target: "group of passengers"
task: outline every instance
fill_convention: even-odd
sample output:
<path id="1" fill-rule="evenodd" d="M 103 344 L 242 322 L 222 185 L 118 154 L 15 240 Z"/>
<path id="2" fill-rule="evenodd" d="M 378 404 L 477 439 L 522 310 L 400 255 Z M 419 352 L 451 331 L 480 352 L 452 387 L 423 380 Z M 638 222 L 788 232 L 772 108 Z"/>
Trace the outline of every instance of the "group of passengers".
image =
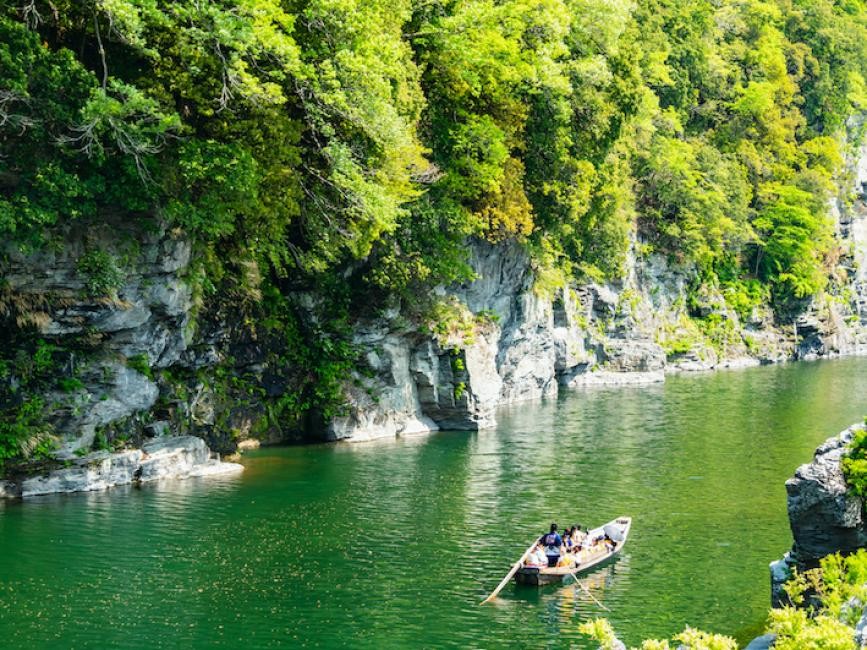
<path id="1" fill-rule="evenodd" d="M 562 536 L 558 533 L 558 527 L 556 523 L 552 523 L 549 532 L 541 536 L 537 543 L 525 560 L 524 566 L 555 567 L 575 567 L 582 563 L 588 553 L 593 554 L 603 549 L 599 545 L 604 545 L 604 551 L 609 552 L 614 549 L 615 542 L 606 535 L 601 535 L 591 539 L 586 531 L 582 530 L 581 525 L 575 525 L 564 532 Z"/>

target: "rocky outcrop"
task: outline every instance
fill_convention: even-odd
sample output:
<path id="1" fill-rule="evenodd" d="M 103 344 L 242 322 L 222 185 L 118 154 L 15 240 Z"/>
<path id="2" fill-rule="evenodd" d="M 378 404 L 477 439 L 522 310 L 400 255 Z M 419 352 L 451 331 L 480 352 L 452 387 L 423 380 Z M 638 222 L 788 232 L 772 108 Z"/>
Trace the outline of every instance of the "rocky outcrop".
<path id="1" fill-rule="evenodd" d="M 68 355 L 60 372 L 70 379 L 63 390 L 45 395 L 53 429 L 63 433 L 59 458 L 73 459 L 75 450 L 91 448 L 99 428 L 153 408 L 159 393 L 157 385 L 141 370 L 168 367 L 178 362 L 187 347 L 186 330 L 193 304 L 190 290 L 182 277 L 190 261 L 190 243 L 161 227 L 149 228 L 118 217 L 97 228 L 69 227 L 60 234 L 64 246 L 49 246 L 28 255 L 8 246 L 2 270 L 5 294 L 3 311 L 14 311 L 19 324 L 34 324 L 47 339 L 75 342 L 75 348 L 88 351 Z"/>
<path id="2" fill-rule="evenodd" d="M 7 260 L 2 270 L 8 289 L 20 302 L 33 304 L 27 315 L 46 336 L 72 337 L 86 335 L 100 338 L 103 350 L 128 358 L 144 354 L 153 367 L 167 367 L 178 361 L 186 348 L 185 329 L 193 303 L 190 289 L 183 278 L 190 261 L 191 245 L 187 239 L 168 230 L 157 222 L 143 224 L 119 217 L 107 221 L 98 227 L 70 227 L 57 235 L 63 240 L 63 246 L 47 246 L 34 253 L 25 254 L 11 246 L 6 249 Z"/>
<path id="3" fill-rule="evenodd" d="M 189 436 L 158 439 L 145 445 L 141 448 L 112 453 L 101 451 L 68 462 L 69 466 L 48 471 L 16 481 L 7 481 L 0 484 L 0 497 L 29 497 L 47 494 L 103 490 L 115 486 L 150 482 L 162 479 L 181 479 L 239 472 L 243 470 L 243 466 L 235 463 L 227 463 L 211 457 L 211 452 L 201 438 Z"/>
<path id="4" fill-rule="evenodd" d="M 471 248 L 471 261 L 478 279 L 450 290 L 459 325 L 448 335 L 426 336 L 414 331 L 394 330 L 388 318 L 360 325 L 354 343 L 367 349 L 366 366 L 351 382 L 363 388 L 353 390 L 349 414 L 332 422 L 328 431 L 332 439 L 368 440 L 372 438 L 437 429 L 476 429 L 494 425 L 494 410 L 501 405 L 556 395 L 561 383 L 567 384 L 587 369 L 597 357 L 586 349 L 587 334 L 578 324 L 578 299 L 569 292 L 560 292 L 556 300 L 535 294 L 530 260 L 523 248 L 516 244 L 493 245 L 476 241 Z M 602 289 L 587 288 L 589 295 Z"/>
<path id="5" fill-rule="evenodd" d="M 662 382 L 667 372 L 736 368 L 795 359 L 856 353 L 864 350 L 865 324 L 854 314 L 855 306 L 827 298 L 820 307 L 817 303 L 791 325 L 777 325 L 769 314 L 758 313 L 745 324 L 726 304 L 721 294 L 706 296 L 708 313 L 715 313 L 717 332 L 698 332 L 687 311 L 688 271 L 676 272 L 658 256 L 632 261 L 632 272 L 621 284 L 569 286 L 547 294 L 537 291 L 532 265 L 520 246 L 474 242 L 469 250 L 477 279 L 449 290 L 448 295 L 465 313 L 455 336 L 425 336 L 393 324 L 401 320 L 390 316 L 359 325 L 354 342 L 367 351 L 365 368 L 353 377 L 349 413 L 330 424 L 330 439 L 366 440 L 438 429 L 476 429 L 494 424 L 496 407 L 525 400 L 552 397 L 565 388 Z"/>
<path id="6" fill-rule="evenodd" d="M 777 635 L 771 634 L 766 634 L 753 639 L 743 650 L 768 650 L 773 647 Z"/>
<path id="7" fill-rule="evenodd" d="M 817 448 L 812 462 L 799 467 L 794 476 L 786 482 L 789 518 L 794 540 L 793 555 L 800 564 L 810 564 L 829 554 L 837 552 L 849 553 L 867 545 L 867 530 L 862 499 L 850 493 L 843 474 L 840 462 L 856 430 L 863 429 L 863 425 L 855 425 L 827 441 Z"/>
<path id="8" fill-rule="evenodd" d="M 817 448 L 812 461 L 799 467 L 792 478 L 786 482 L 788 514 L 794 542 L 792 549 L 780 560 L 770 563 L 772 602 L 775 607 L 788 602 L 782 587 L 795 569 L 802 570 L 816 567 L 821 557 L 838 552 L 847 554 L 867 546 L 867 524 L 863 500 L 849 491 L 840 463 L 855 432 L 863 429 L 865 425 L 857 424 L 829 439 Z"/>

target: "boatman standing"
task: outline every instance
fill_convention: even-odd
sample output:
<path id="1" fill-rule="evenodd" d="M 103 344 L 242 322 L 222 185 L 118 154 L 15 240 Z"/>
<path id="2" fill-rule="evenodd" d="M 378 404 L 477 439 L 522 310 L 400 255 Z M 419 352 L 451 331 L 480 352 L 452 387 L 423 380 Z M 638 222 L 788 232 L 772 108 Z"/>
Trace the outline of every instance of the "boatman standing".
<path id="1" fill-rule="evenodd" d="M 562 545 L 562 539 L 557 531 L 558 527 L 556 523 L 552 523 L 550 527 L 550 532 L 544 535 L 540 538 L 540 542 L 545 548 L 545 552 L 549 567 L 556 567 L 560 556 L 560 549 Z"/>

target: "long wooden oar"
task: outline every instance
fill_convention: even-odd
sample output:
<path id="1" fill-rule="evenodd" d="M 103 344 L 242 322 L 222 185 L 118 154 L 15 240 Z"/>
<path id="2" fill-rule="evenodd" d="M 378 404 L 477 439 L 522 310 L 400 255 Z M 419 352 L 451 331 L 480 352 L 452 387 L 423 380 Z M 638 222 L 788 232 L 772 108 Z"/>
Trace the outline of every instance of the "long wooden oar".
<path id="1" fill-rule="evenodd" d="M 588 588 L 584 586 L 578 578 L 574 571 L 568 574 L 575 580 L 576 584 L 590 596 L 594 601 L 598 605 L 603 609 L 610 612 L 611 610 L 604 605 L 590 592 Z"/>
<path id="2" fill-rule="evenodd" d="M 509 572 L 493 592 L 484 600 L 479 604 L 482 605 L 494 599 L 497 595 L 513 576 L 521 566 L 525 558 L 536 545 L 539 541 L 534 541 L 522 555 Z"/>

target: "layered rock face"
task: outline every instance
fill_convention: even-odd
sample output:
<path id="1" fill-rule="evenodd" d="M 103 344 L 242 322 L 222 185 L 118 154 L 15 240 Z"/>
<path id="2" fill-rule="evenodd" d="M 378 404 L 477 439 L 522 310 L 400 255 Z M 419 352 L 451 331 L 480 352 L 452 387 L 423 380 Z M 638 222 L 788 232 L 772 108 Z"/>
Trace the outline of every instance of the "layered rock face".
<path id="1" fill-rule="evenodd" d="M 63 340 L 88 338 L 94 351 L 85 358 L 72 356 L 66 362 L 78 380 L 71 390 L 49 394 L 46 398 L 55 429 L 64 433 L 65 443 L 60 457 L 71 458 L 74 450 L 91 447 L 98 428 L 150 410 L 157 401 L 159 390 L 150 378 L 125 362 L 138 358 L 148 367 L 164 368 L 178 363 L 187 347 L 185 332 L 192 306 L 191 290 L 182 277 L 190 261 L 190 243 L 162 229 L 147 231 L 118 220 L 99 229 L 69 229 L 64 234 L 62 247 L 47 246 L 36 254 L 25 255 L 10 247 L 2 275 L 8 291 L 18 305 L 19 318 L 35 323 L 46 337 Z M 92 250 L 107 251 L 109 266 L 105 269 L 119 285 L 113 298 L 88 298 L 88 275 L 80 271 L 81 261 Z M 117 259 L 125 259 L 120 270 Z"/>
<path id="2" fill-rule="evenodd" d="M 62 445 L 52 454 L 58 460 L 79 466 L 93 449 L 140 447 L 151 439 L 190 434 L 203 438 L 220 452 L 230 452 L 261 415 L 262 407 L 227 394 L 217 395 L 210 377 L 221 363 L 226 374 L 254 376 L 267 393 L 284 388 L 263 373 L 263 359 L 268 350 L 218 309 L 205 308 L 192 292 L 191 241 L 156 220 L 114 217 L 97 227 L 73 224 L 36 252 L 25 253 L 7 245 L 0 260 L 0 313 L 22 326 L 33 326 L 62 352 L 52 359 L 58 382 L 53 390 L 40 395 L 50 426 Z M 101 268 L 83 268 L 82 262 L 96 251 L 102 256 Z M 113 457 L 112 463 L 136 462 Z"/>
<path id="3" fill-rule="evenodd" d="M 366 440 L 441 428 L 474 429 L 492 425 L 496 407 L 524 400 L 555 396 L 563 388 L 663 381 L 666 372 L 706 370 L 867 352 L 867 150 L 865 143 L 853 168 L 854 187 L 846 188 L 832 210 L 842 248 L 836 290 L 802 305 L 803 310 L 790 324 L 778 324 L 771 313 L 757 309 L 744 320 L 728 306 L 718 289 L 695 297 L 688 288 L 695 272 L 670 264 L 662 256 L 635 254 L 641 245 L 636 241 L 625 278 L 618 283 L 574 285 L 548 293 L 539 290 L 531 261 L 517 244 L 470 243 L 470 260 L 477 277 L 472 282 L 448 289 L 446 295 L 475 319 L 450 336 L 420 336 L 416 330 L 401 326 L 398 312 L 358 326 L 355 342 L 367 351 L 365 370 L 354 377 L 349 414 L 332 422 L 327 431 L 331 439 Z M 689 319 L 697 313 L 716 329 L 698 333 Z"/>
<path id="4" fill-rule="evenodd" d="M 813 564 L 826 555 L 837 552 L 850 553 L 867 545 L 867 523 L 861 498 L 850 494 L 844 478 L 840 462 L 855 431 L 862 429 L 863 425 L 855 425 L 817 447 L 813 461 L 798 468 L 794 476 L 786 482 L 789 518 L 794 540 L 793 555 L 801 565 Z"/>

